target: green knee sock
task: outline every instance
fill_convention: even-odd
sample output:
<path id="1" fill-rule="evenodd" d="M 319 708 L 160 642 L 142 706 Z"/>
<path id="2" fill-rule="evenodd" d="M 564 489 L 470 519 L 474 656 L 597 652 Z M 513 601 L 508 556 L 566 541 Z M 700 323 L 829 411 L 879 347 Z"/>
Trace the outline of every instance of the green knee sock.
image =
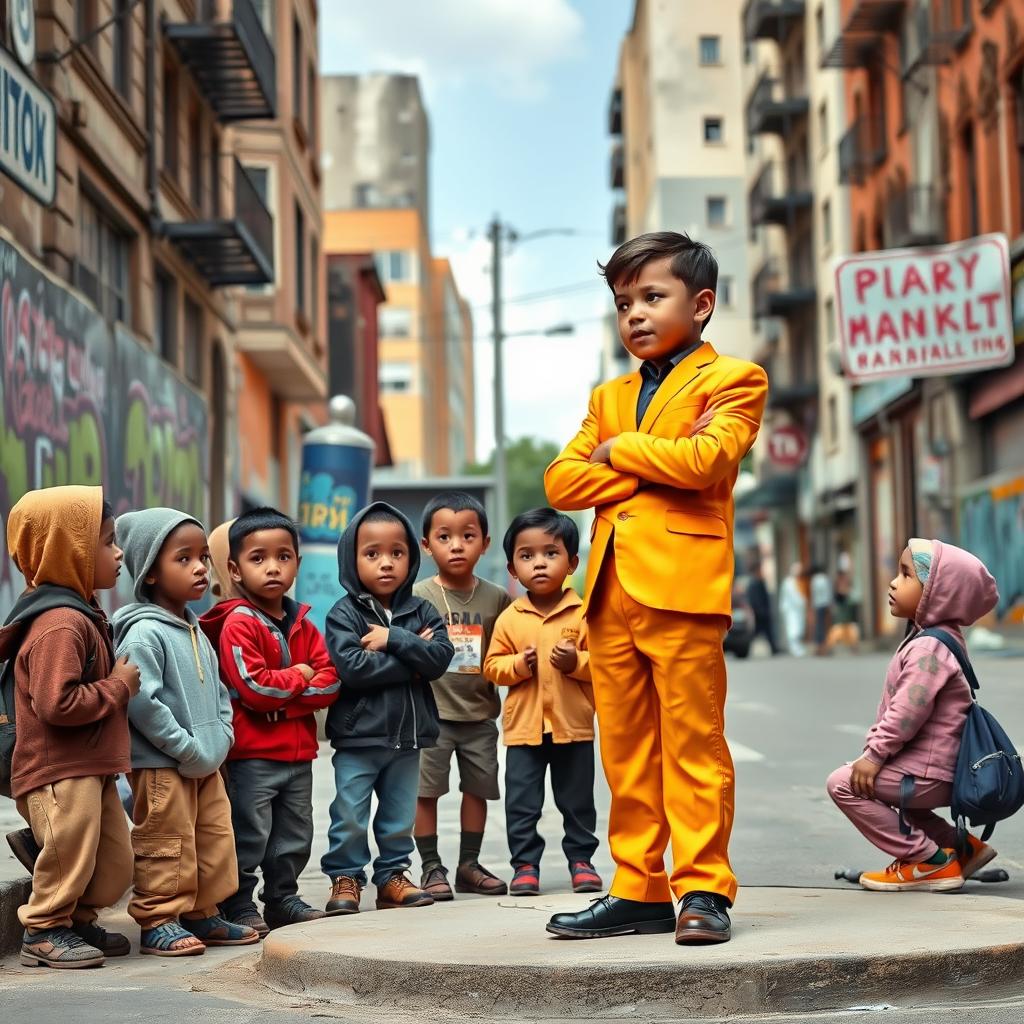
<path id="1" fill-rule="evenodd" d="M 935 854 L 924 863 L 935 865 L 941 865 L 946 863 L 950 859 L 948 854 L 940 847 Z"/>
<path id="2" fill-rule="evenodd" d="M 473 832 L 461 831 L 460 843 L 459 864 L 473 864 L 479 861 L 482 846 L 483 832 Z"/>
<path id="3" fill-rule="evenodd" d="M 432 870 L 443 866 L 438 850 L 438 837 L 435 833 L 431 835 L 414 836 L 421 859 L 423 872 L 426 873 Z"/>

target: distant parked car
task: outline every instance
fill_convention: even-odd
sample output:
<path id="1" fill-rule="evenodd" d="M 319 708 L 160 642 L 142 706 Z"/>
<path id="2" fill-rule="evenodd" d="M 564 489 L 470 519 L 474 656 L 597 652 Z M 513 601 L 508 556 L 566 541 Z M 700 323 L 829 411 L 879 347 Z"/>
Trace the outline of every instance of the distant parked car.
<path id="1" fill-rule="evenodd" d="M 733 607 L 732 625 L 725 638 L 723 645 L 726 652 L 731 653 L 742 659 L 747 658 L 750 652 L 754 633 L 754 615 L 747 598 L 747 577 L 737 577 L 734 583 L 732 603 Z"/>

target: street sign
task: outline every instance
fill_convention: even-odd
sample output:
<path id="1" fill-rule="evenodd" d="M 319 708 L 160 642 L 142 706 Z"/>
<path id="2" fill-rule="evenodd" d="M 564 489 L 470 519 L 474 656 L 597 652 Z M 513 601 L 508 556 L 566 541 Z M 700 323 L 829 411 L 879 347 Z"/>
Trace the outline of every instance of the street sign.
<path id="1" fill-rule="evenodd" d="M 52 100 L 17 63 L 10 52 L 0 46 L 0 169 L 40 202 L 48 206 L 54 203 L 56 189 L 56 110 Z"/>
<path id="2" fill-rule="evenodd" d="M 9 0 L 9 8 L 10 30 L 15 54 L 25 69 L 30 68 L 35 58 L 36 39 L 35 34 L 35 19 L 34 0 Z"/>
<path id="3" fill-rule="evenodd" d="M 991 234 L 944 246 L 863 253 L 839 259 L 835 266 L 836 304 L 843 362 L 848 378 L 859 383 L 891 377 L 962 374 L 1010 365 L 1014 357 L 1014 336 L 1010 297 L 1009 248 L 1005 235 Z"/>
<path id="4" fill-rule="evenodd" d="M 787 425 L 774 428 L 768 437 L 768 455 L 771 462 L 779 468 L 794 469 L 802 465 L 808 454 L 808 442 L 804 431 L 795 425 Z"/>

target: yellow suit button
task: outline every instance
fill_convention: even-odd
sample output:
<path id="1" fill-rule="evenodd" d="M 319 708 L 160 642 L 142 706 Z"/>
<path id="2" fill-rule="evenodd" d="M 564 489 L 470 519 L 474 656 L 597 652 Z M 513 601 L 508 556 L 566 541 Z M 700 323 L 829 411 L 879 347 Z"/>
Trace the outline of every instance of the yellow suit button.
<path id="1" fill-rule="evenodd" d="M 628 514 L 624 512 L 620 512 L 617 517 L 619 521 L 625 522 L 630 518 Z"/>

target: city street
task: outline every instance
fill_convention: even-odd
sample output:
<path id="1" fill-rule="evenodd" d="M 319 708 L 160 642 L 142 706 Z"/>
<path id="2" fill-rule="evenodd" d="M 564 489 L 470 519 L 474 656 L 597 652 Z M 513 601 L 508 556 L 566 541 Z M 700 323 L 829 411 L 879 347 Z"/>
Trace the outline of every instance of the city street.
<path id="1" fill-rule="evenodd" d="M 732 855 L 743 886 L 851 887 L 832 877 L 836 867 L 879 868 L 886 859 L 858 836 L 832 806 L 823 789 L 824 779 L 835 765 L 858 754 L 860 739 L 873 718 L 886 660 L 883 654 L 802 659 L 754 657 L 744 662 L 731 660 L 728 728 L 738 773 L 738 812 Z M 131 957 L 98 971 L 70 974 L 22 968 L 11 958 L 0 972 L 0 992 L 7 1020 L 20 1024 L 38 1012 L 38 992 L 46 987 L 49 1014 L 87 1024 L 113 1019 L 164 1024 L 199 1015 L 209 1023 L 282 1024 L 315 1016 L 370 1024 L 373 1018 L 341 1006 L 278 996 L 261 988 L 252 974 L 253 950 L 220 950 L 193 961 Z M 1024 737 L 1024 702 L 1020 657 L 977 657 L 983 699 L 1015 738 Z M 1010 883 L 988 886 L 970 885 L 968 891 L 1024 899 L 1024 817 L 1000 826 L 994 841 L 1001 854 L 994 866 L 1003 866 L 1010 874 Z M 831 1024 L 853 1017 L 883 1024 L 915 1024 L 934 1019 L 937 1007 L 889 1006 L 882 999 L 842 1014 L 769 1018 L 779 1024 L 809 1019 Z M 317 862 L 326 831 L 326 810 L 330 795 L 329 749 L 325 747 L 317 764 L 317 837 L 313 860 L 304 877 L 304 896 L 321 905 L 328 892 Z M 958 1019 L 969 1024 L 996 1024 L 1020 1021 L 1024 1003 L 986 1005 L 982 993 L 958 1005 Z M 495 805 L 483 861 L 508 877 L 501 810 Z M 545 893 L 569 891 L 561 857 L 549 844 L 541 876 Z M 457 841 L 457 797 L 443 800 L 442 851 L 453 852 Z M 918 897 L 879 897 L 879 909 L 888 914 Z M 559 818 L 550 801 L 542 826 L 547 836 L 558 836 Z M 599 786 L 600 834 L 604 834 L 609 794 L 602 781 Z M 105 923 L 126 928 L 133 941 L 138 935 L 121 910 Z M 612 870 L 604 844 L 595 861 L 608 878 Z M 734 947 L 744 942 L 740 891 Z M 4 826 L 14 822 L 12 804 L 4 801 L 0 813 Z M 2 877 L 11 877 L 13 863 L 4 849 Z M 364 911 L 372 908 L 372 889 L 364 899 Z M 417 1019 L 438 1020 L 434 1012 Z"/>

